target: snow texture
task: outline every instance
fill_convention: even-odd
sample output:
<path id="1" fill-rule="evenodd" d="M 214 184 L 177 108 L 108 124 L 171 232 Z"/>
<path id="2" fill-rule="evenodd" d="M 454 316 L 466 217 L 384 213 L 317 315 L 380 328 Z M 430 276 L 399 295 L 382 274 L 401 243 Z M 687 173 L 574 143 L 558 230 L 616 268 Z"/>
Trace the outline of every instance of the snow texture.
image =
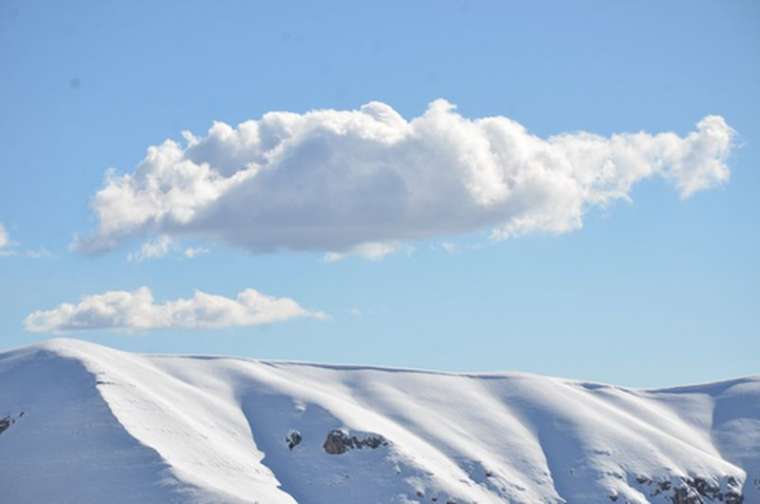
<path id="1" fill-rule="evenodd" d="M 0 501 L 18 503 L 304 503 L 582 503 L 760 503 L 760 376 L 698 386 L 646 391 L 525 374 L 456 374 L 425 371 L 258 361 L 237 358 L 136 355 L 76 340 L 58 339 L 0 354 Z"/>

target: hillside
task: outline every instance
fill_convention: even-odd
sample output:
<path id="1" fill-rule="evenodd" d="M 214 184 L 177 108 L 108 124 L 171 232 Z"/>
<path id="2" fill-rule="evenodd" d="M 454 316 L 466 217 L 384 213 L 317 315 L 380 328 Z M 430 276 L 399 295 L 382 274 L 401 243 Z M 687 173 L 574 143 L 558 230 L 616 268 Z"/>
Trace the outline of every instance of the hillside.
<path id="1" fill-rule="evenodd" d="M 58 339 L 0 354 L 0 486 L 3 502 L 24 503 L 301 503 L 606 503 L 760 503 L 760 376 L 703 385 L 648 391 L 525 374 L 454 374 L 423 371 L 260 361 L 234 358 L 131 354 L 76 340 Z"/>

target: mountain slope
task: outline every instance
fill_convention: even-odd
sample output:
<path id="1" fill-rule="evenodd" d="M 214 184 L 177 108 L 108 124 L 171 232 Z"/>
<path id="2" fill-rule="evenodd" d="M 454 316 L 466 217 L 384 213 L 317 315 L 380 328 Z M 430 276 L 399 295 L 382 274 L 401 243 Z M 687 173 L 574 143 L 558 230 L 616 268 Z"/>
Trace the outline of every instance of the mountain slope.
<path id="1" fill-rule="evenodd" d="M 53 340 L 0 355 L 0 487 L 7 502 L 114 503 L 151 502 L 368 503 L 450 502 L 463 503 L 593 503 L 630 502 L 641 503 L 760 502 L 760 378 L 747 378 L 699 386 L 647 391 L 522 374 L 465 375 L 379 368 L 326 366 L 214 357 L 147 356 L 127 353 L 75 340 Z"/>

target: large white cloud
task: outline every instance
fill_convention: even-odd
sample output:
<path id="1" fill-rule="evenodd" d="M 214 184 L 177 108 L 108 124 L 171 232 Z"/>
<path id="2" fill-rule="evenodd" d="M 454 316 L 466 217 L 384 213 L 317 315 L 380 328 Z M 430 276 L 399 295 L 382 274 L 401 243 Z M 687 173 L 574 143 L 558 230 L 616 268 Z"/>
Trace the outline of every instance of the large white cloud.
<path id="1" fill-rule="evenodd" d="M 237 326 L 250 326 L 273 323 L 299 317 L 326 318 L 324 313 L 305 309 L 292 299 L 270 297 L 250 288 L 240 292 L 235 299 L 196 291 L 192 298 L 156 303 L 149 288 L 143 287 L 133 291 L 112 291 L 84 297 L 78 304 L 64 303 L 51 310 L 34 311 L 23 321 L 26 329 L 33 332 L 60 332 L 99 329 L 115 329 L 140 330 L 170 328 L 201 329 Z"/>
<path id="2" fill-rule="evenodd" d="M 110 250 L 128 239 L 161 236 L 222 241 L 257 253 L 284 249 L 330 251 L 335 259 L 348 252 L 393 250 L 402 242 L 488 229 L 496 239 L 536 232 L 562 233 L 581 228 L 584 213 L 590 208 L 629 198 L 632 187 L 639 181 L 657 176 L 673 184 L 682 198 L 723 183 L 730 177 L 726 159 L 732 149 L 734 132 L 720 116 L 707 116 L 697 124 L 696 130 L 682 137 L 674 133 L 623 133 L 606 137 L 584 132 L 566 133 L 544 139 L 532 134 L 516 121 L 500 116 L 471 119 L 460 116 L 449 102 L 437 100 L 420 116 L 408 121 L 385 103 L 371 102 L 354 111 L 318 110 L 303 114 L 273 112 L 235 127 L 216 122 L 203 138 L 184 132 L 185 145 L 169 140 L 148 149 L 147 156 L 131 174 L 110 173 L 91 203 L 99 223 L 97 232 L 75 239 L 74 248 L 87 252 Z"/>

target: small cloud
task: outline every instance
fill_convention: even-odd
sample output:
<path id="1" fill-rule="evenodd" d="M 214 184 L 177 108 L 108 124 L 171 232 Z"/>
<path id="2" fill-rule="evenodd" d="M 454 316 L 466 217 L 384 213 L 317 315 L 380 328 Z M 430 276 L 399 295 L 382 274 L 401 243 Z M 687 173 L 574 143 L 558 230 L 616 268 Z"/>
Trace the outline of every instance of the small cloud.
<path id="1" fill-rule="evenodd" d="M 179 244 L 173 239 L 166 235 L 162 235 L 154 240 L 143 243 L 137 252 L 130 253 L 127 257 L 128 261 L 133 262 L 141 262 L 147 260 L 156 259 L 164 257 L 171 252 L 179 248 Z M 181 253 L 186 258 L 191 259 L 209 253 L 210 249 L 203 247 L 186 247 Z"/>
<path id="2" fill-rule="evenodd" d="M 472 243 L 464 244 L 449 242 L 441 242 L 439 245 L 440 249 L 447 253 L 452 255 L 461 253 L 468 250 L 478 250 L 483 248 L 483 244 L 479 243 Z"/>
<path id="3" fill-rule="evenodd" d="M 209 249 L 201 247 L 193 248 L 195 247 L 188 247 L 183 251 L 184 256 L 191 259 L 196 257 L 202 255 L 209 253 Z"/>
<path id="4" fill-rule="evenodd" d="M 53 255 L 51 252 L 44 248 L 40 248 L 36 250 L 28 250 L 24 251 L 24 256 L 30 258 L 36 259 L 52 257 Z"/>
<path id="5" fill-rule="evenodd" d="M 159 258 L 168 254 L 172 247 L 173 243 L 172 239 L 165 235 L 160 235 L 157 239 L 143 243 L 139 251 L 135 253 L 130 253 L 127 258 L 129 262 L 141 262 L 145 260 Z"/>
<path id="6" fill-rule="evenodd" d="M 172 300 L 156 304 L 149 288 L 142 287 L 134 291 L 112 291 L 83 297 L 78 304 L 64 303 L 50 310 L 35 311 L 24 319 L 25 330 L 32 332 L 62 332 L 92 330 L 144 330 L 178 328 L 189 329 L 206 329 L 242 326 L 254 326 L 305 317 L 323 320 L 329 317 L 324 312 L 305 309 L 292 299 L 267 296 L 253 289 L 247 289 L 241 292 L 233 299 L 196 290 L 192 298 Z"/>
<path id="7" fill-rule="evenodd" d="M 0 249 L 6 248 L 10 243 L 10 240 L 7 232 L 3 224 L 1 222 L 0 224 Z"/>
<path id="8" fill-rule="evenodd" d="M 15 256 L 36 259 L 53 256 L 48 250 L 41 248 L 35 250 L 19 248 L 19 244 L 11 240 L 9 235 L 6 229 L 2 223 L 0 223 L 0 257 L 7 256 Z"/>
<path id="9" fill-rule="evenodd" d="M 375 261 L 381 260 L 388 255 L 396 252 L 401 249 L 401 245 L 396 242 L 369 242 L 355 246 L 344 252 L 329 252 L 325 254 L 324 259 L 327 262 L 335 262 L 340 261 L 350 256 L 356 256 Z"/>
<path id="10" fill-rule="evenodd" d="M 352 309 L 351 307 L 350 314 L 353 316 L 351 317 L 357 318 L 361 317 L 363 314 L 361 310 L 355 307 L 353 307 Z"/>
<path id="11" fill-rule="evenodd" d="M 460 251 L 460 246 L 454 243 L 450 242 L 443 242 L 439 245 L 444 251 L 450 254 L 454 254 Z"/>

